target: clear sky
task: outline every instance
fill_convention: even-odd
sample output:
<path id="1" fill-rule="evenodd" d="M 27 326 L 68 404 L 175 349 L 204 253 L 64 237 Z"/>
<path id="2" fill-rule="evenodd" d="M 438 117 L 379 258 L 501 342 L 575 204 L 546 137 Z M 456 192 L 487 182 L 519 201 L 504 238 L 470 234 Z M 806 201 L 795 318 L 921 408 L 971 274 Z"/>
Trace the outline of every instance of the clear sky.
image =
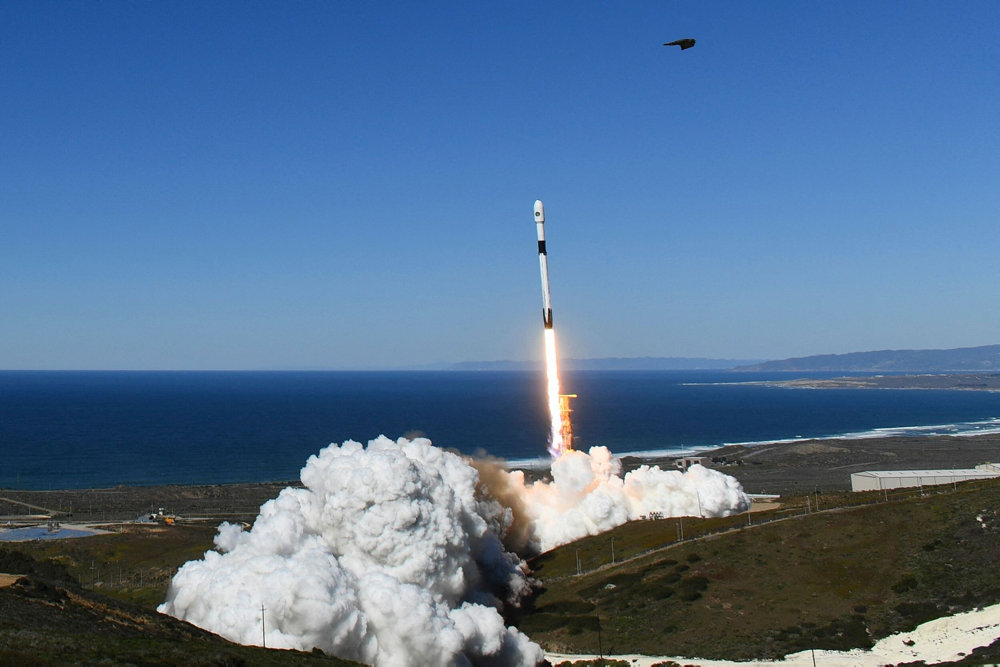
<path id="1" fill-rule="evenodd" d="M 468 360 L 531 359 L 542 356 L 541 301 L 532 204 L 545 201 L 555 326 L 564 357 L 692 356 L 770 358 L 891 348 L 944 348 L 1000 343 L 1000 4 L 994 1 L 728 2 L 63 2 L 0 0 L 0 368 L 85 369 L 383 368 Z M 662 42 L 694 37 L 698 45 L 683 52 Z"/>

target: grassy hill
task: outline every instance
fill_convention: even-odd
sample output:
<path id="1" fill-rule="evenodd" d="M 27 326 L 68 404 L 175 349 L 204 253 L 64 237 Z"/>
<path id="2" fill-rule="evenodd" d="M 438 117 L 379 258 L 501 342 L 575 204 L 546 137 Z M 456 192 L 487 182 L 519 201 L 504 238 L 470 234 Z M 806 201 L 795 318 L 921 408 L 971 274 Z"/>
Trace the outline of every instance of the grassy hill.
<path id="1" fill-rule="evenodd" d="M 1000 601 L 1000 579 L 994 574 L 1000 546 L 1000 481 L 986 481 L 932 489 L 899 491 L 894 495 L 832 493 L 786 498 L 780 509 L 719 519 L 672 519 L 637 521 L 538 556 L 531 563 L 540 588 L 532 600 L 509 619 L 546 649 L 572 653 L 679 655 L 732 659 L 773 657 L 808 648 L 847 648 L 868 646 L 877 639 L 938 616 Z M 321 655 L 240 647 L 155 611 L 176 568 L 211 547 L 212 526 L 135 526 L 125 533 L 54 542 L 17 543 L 0 547 L 0 571 L 28 575 L 0 592 L 0 663 L 64 664 L 71 654 L 84 663 L 183 664 L 351 664 Z M 1000 658 L 1000 649 L 968 659 L 972 661 Z"/>
<path id="2" fill-rule="evenodd" d="M 782 371 L 810 372 L 814 371 L 891 372 L 922 372 L 991 371 L 1000 369 L 1000 344 L 974 347 L 946 349 L 904 350 L 885 350 L 837 354 L 829 354 L 770 361 L 738 367 L 737 371 L 773 372 Z"/>
<path id="3" fill-rule="evenodd" d="M 870 646 L 877 639 L 943 615 L 1000 602 L 1000 581 L 995 574 L 996 555 L 1000 552 L 1000 484 L 994 481 L 941 488 L 929 494 L 879 502 L 876 495 L 821 496 L 824 508 L 864 499 L 875 504 L 815 513 L 786 513 L 781 520 L 677 543 L 678 520 L 636 522 L 597 537 L 588 538 L 537 558 L 533 563 L 543 586 L 533 602 L 517 619 L 522 630 L 549 650 L 571 653 L 682 655 L 721 659 L 777 657 L 808 648 L 844 649 Z M 685 537 L 745 525 L 744 516 L 725 520 L 685 521 Z M 611 538 L 615 539 L 616 558 L 627 557 L 630 549 L 652 552 L 610 565 Z M 576 575 L 578 554 L 584 574 Z"/>
<path id="4" fill-rule="evenodd" d="M 200 555 L 211 543 L 211 533 L 203 528 L 103 536 L 82 539 L 14 544 L 0 547 L 0 571 L 13 576 L 0 576 L 0 664 L 55 665 L 129 664 L 134 665 L 317 665 L 349 666 L 357 663 L 326 656 L 319 652 L 307 653 L 242 646 L 168 616 L 155 612 L 154 606 L 162 601 L 170 577 L 180 564 Z M 77 577 L 89 583 L 83 587 Z"/>

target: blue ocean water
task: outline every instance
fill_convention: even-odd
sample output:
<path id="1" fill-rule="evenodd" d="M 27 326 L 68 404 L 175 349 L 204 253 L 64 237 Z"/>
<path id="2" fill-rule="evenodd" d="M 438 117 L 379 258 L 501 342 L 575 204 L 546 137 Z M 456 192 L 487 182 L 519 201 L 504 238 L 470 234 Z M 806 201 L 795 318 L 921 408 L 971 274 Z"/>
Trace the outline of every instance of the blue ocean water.
<path id="1" fill-rule="evenodd" d="M 218 483 L 296 479 L 307 458 L 328 444 L 353 439 L 364 443 L 382 433 L 393 438 L 423 434 L 439 446 L 515 460 L 543 458 L 548 430 L 542 374 L 533 372 L 32 372 L 0 372 L 0 487 L 33 489 L 107 487 L 122 484 Z M 761 442 L 806 437 L 873 437 L 890 434 L 949 433 L 1000 430 L 1000 394 L 983 392 L 843 389 L 807 390 L 748 385 L 747 381 L 791 378 L 786 374 L 738 374 L 715 371 L 582 371 L 563 374 L 563 391 L 580 395 L 573 404 L 577 448 L 605 445 L 618 455 L 633 452 L 674 452 L 740 442 Z"/>

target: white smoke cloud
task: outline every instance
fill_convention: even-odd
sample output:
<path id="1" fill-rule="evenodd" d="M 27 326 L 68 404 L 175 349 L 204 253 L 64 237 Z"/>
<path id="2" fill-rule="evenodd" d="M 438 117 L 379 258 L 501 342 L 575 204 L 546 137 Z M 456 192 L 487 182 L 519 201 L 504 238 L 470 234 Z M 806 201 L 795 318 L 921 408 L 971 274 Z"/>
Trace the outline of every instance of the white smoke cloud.
<path id="1" fill-rule="evenodd" d="M 365 446 L 353 441 L 328 447 L 309 459 L 300 476 L 305 488 L 283 490 L 277 498 L 264 504 L 251 530 L 223 523 L 215 540 L 218 551 L 208 551 L 202 560 L 188 562 L 177 573 L 160 610 L 240 643 L 306 650 L 316 647 L 335 655 L 385 667 L 417 665 L 534 665 L 542 659 L 542 650 L 514 628 L 506 628 L 499 612 L 499 595 L 514 603 L 529 589 L 520 558 L 504 550 L 500 539 L 511 517 L 497 502 L 476 497 L 477 472 L 458 456 L 433 447 L 427 439 L 392 441 L 382 436 Z"/>
<path id="2" fill-rule="evenodd" d="M 542 650 L 516 629 L 506 627 L 499 610 L 504 602 L 515 604 L 530 591 L 523 560 L 505 548 L 502 539 L 531 550 L 544 550 L 609 529 L 646 514 L 719 516 L 746 509 L 749 501 L 735 479 L 697 465 L 683 473 L 644 466 L 621 477 L 621 464 L 605 447 L 566 452 L 552 464 L 552 481 L 526 484 L 522 471 L 509 472 L 479 462 L 478 471 L 465 459 L 434 447 L 424 438 L 392 440 L 382 436 L 365 446 L 353 441 L 327 447 L 309 459 L 300 476 L 304 488 L 283 490 L 277 498 L 264 504 L 250 532 L 231 524 L 222 524 L 214 541 L 218 549 L 184 565 L 176 574 L 160 610 L 240 643 L 306 650 L 316 647 L 335 655 L 384 667 L 436 665 L 535 665 L 543 659 Z"/>
<path id="3" fill-rule="evenodd" d="M 514 471 L 507 474 L 508 489 L 498 490 L 497 495 L 512 494 L 520 498 L 520 505 L 531 523 L 532 542 L 538 550 L 544 551 L 589 535 L 595 535 L 657 511 L 663 516 L 724 516 L 748 509 L 749 500 L 736 479 L 696 464 L 684 472 L 644 466 L 621 476 L 621 462 L 605 447 L 592 447 L 589 452 L 567 451 L 552 463 L 552 482 L 538 481 L 526 486 L 523 472 Z"/>

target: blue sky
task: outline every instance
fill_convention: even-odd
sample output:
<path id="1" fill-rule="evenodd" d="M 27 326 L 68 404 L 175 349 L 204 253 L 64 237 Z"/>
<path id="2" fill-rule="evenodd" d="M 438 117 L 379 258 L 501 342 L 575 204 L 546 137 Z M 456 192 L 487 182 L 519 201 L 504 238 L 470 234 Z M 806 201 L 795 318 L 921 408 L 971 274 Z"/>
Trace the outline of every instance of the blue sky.
<path id="1" fill-rule="evenodd" d="M 1000 39 L 1000 5 L 994 2 L 434 2 L 0 2 L 0 368 L 79 369 L 383 368 L 468 360 L 529 359 L 541 357 L 541 299 L 531 205 L 545 201 L 555 325 L 564 357 L 692 356 L 770 358 L 890 348 L 956 347 L 1000 343 Z M 661 43 L 694 36 L 698 45 L 683 52 Z"/>

